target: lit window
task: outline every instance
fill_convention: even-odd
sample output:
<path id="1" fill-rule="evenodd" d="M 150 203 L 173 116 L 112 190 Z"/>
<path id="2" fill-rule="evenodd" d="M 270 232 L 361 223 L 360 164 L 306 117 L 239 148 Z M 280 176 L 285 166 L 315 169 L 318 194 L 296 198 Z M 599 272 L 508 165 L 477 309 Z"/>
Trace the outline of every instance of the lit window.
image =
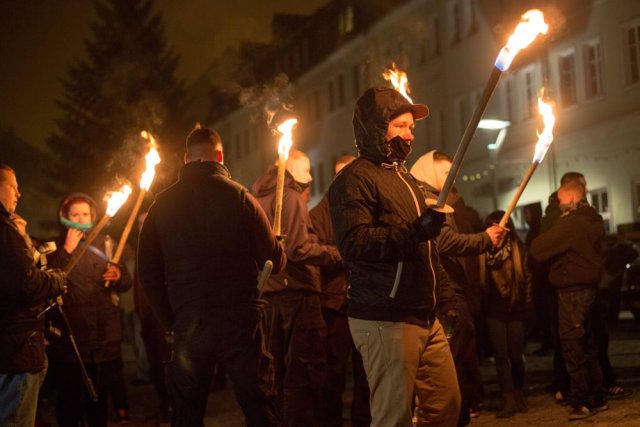
<path id="1" fill-rule="evenodd" d="M 572 52 L 560 56 L 558 60 L 558 64 L 560 87 L 560 97 L 563 106 L 569 106 L 577 103 L 576 79 L 575 64 L 575 54 Z"/>
<path id="2" fill-rule="evenodd" d="M 610 226 L 611 214 L 608 199 L 608 193 L 607 188 L 600 188 L 593 190 L 589 191 L 587 195 L 587 199 L 592 207 L 600 214 L 603 218 L 605 229 L 608 233 L 610 230 Z"/>
<path id="3" fill-rule="evenodd" d="M 596 97 L 602 94 L 602 68 L 601 45 L 599 40 L 584 45 L 583 48 L 584 75 L 585 85 L 585 94 L 587 99 Z"/>

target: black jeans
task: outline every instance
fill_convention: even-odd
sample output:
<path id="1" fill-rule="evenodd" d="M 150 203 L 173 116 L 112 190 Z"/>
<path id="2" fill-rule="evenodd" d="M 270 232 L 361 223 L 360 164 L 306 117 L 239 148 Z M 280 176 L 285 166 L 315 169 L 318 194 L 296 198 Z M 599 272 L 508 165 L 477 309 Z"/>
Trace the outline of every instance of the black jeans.
<path id="1" fill-rule="evenodd" d="M 470 422 L 470 408 L 478 401 L 477 391 L 481 382 L 478 357 L 476 350 L 476 342 L 475 327 L 472 315 L 468 304 L 462 295 L 456 295 L 456 308 L 458 312 L 458 317 L 455 325 L 447 325 L 452 327 L 453 331 L 451 338 L 449 340 L 450 349 L 454 360 L 461 397 L 461 408 L 458 426 L 467 426 Z"/>
<path id="2" fill-rule="evenodd" d="M 595 288 L 558 291 L 558 313 L 559 337 L 571 386 L 570 401 L 573 406 L 586 406 L 590 408 L 602 397 L 602 373 L 598 360 L 597 349 L 594 342 L 593 329 L 593 324 L 595 304 Z"/>
<path id="3" fill-rule="evenodd" d="M 169 393 L 175 406 L 172 423 L 173 426 L 190 427 L 202 426 L 211 382 L 214 372 L 215 361 L 221 363 L 226 369 L 239 405 L 245 416 L 246 425 L 250 427 L 269 427 L 279 425 L 275 405 L 275 397 L 273 393 L 273 381 L 272 360 L 265 348 L 261 323 L 262 311 L 260 307 L 225 309 L 208 307 L 204 303 L 194 306 L 183 306 L 176 314 L 174 325 L 174 341 L 172 358 L 167 367 L 166 380 Z"/>
<path id="4" fill-rule="evenodd" d="M 524 322 L 521 320 L 507 322 L 493 318 L 487 319 L 491 341 L 493 346 L 498 382 L 503 392 L 512 392 L 515 390 L 522 390 L 524 383 L 525 368 L 523 359 L 524 341 Z"/>
<path id="5" fill-rule="evenodd" d="M 322 426 L 324 417 L 322 395 L 323 388 L 326 378 L 326 326 L 322 316 L 319 295 L 310 293 L 297 291 L 282 291 L 264 295 L 267 302 L 266 330 L 268 335 L 268 350 L 273 355 L 275 363 L 275 382 L 278 393 L 278 404 L 283 414 L 283 427 Z"/>
<path id="6" fill-rule="evenodd" d="M 164 329 L 154 315 L 150 314 L 140 318 L 141 326 L 141 336 L 145 347 L 149 368 L 150 379 L 154 386 L 159 400 L 159 405 L 161 410 L 166 410 L 170 404 L 170 400 L 166 389 L 165 372 L 165 364 L 169 361 L 171 354 L 171 346 L 166 342 Z"/>

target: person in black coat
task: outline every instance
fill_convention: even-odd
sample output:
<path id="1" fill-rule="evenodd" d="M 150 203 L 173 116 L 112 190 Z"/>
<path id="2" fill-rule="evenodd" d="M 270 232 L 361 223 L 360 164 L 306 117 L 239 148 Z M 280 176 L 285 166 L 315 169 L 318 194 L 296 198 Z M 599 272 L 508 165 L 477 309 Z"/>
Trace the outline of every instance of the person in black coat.
<path id="1" fill-rule="evenodd" d="M 264 305 L 259 296 L 257 281 L 260 270 L 267 260 L 273 261 L 273 272 L 277 273 L 285 267 L 286 260 L 282 246 L 276 241 L 264 212 L 248 190 L 232 180 L 223 163 L 222 143 L 218 134 L 212 129 L 196 128 L 187 136 L 185 162 L 180 172 L 178 181 L 158 195 L 149 210 L 140 234 L 138 250 L 138 277 L 153 311 L 166 330 L 174 331 L 173 356 L 167 367 L 166 376 L 167 387 L 174 404 L 173 425 L 189 427 L 202 425 L 215 363 L 223 363 L 248 426 L 276 426 L 279 422 L 274 400 L 271 358 L 265 350 L 262 322 Z"/>
<path id="2" fill-rule="evenodd" d="M 597 351 L 594 340 L 592 324 L 595 312 L 596 286 L 602 274 L 601 245 L 604 234 L 603 219 L 585 200 L 586 188 L 582 183 L 574 181 L 564 184 L 558 191 L 558 198 L 561 214 L 551 227 L 532 242 L 529 254 L 538 261 L 550 260 L 549 280 L 556 290 L 558 305 L 558 332 L 560 343 L 571 385 L 570 400 L 573 409 L 569 416 L 570 420 L 582 419 L 592 415 L 594 411 L 602 410 L 607 408 L 602 389 L 602 372 L 598 362 Z"/>
<path id="3" fill-rule="evenodd" d="M 499 246 L 480 256 L 483 282 L 487 285 L 485 310 L 491 342 L 494 350 L 496 369 L 499 384 L 504 397 L 504 407 L 496 414 L 497 418 L 510 418 L 517 412 L 528 412 L 523 393 L 525 370 L 523 354 L 525 342 L 525 311 L 532 302 L 531 277 L 528 271 L 524 245 L 517 236 L 513 223 L 509 217 L 507 228 L 510 232 L 507 238 L 503 240 Z M 485 221 L 486 226 L 499 223 L 505 212 L 497 211 L 490 214 Z"/>
<path id="4" fill-rule="evenodd" d="M 283 194 L 282 219 L 282 231 L 287 258 L 287 266 L 281 273 L 272 275 L 264 288 L 264 297 L 269 303 L 267 307 L 266 326 L 268 334 L 268 350 L 274 356 L 276 381 L 283 418 L 283 425 L 289 427 L 306 426 L 322 426 L 324 417 L 321 395 L 326 375 L 326 326 L 322 316 L 320 298 L 320 267 L 335 267 L 343 264 L 338 251 L 334 246 L 320 243 L 312 225 L 303 192 L 308 188 L 311 181 L 309 158 L 303 152 L 294 149 L 290 151 L 286 166 Z M 275 211 L 276 167 L 271 167 L 253 184 L 253 191 L 269 219 L 273 222 Z"/>
<path id="5" fill-rule="evenodd" d="M 439 261 L 435 239 L 444 223 L 444 214 L 428 208 L 417 182 L 408 172 L 404 163 L 411 150 L 415 121 L 427 117 L 428 111 L 425 105 L 411 103 L 398 92 L 389 88 L 375 87 L 367 90 L 357 101 L 353 118 L 353 127 L 359 156 L 336 176 L 328 192 L 335 241 L 349 270 L 349 326 L 355 344 L 362 356 L 371 393 L 372 426 L 412 425 L 412 404 L 416 402 L 415 414 L 419 425 L 455 426 L 459 415 L 460 398 L 452 356 L 442 327 L 435 314 L 439 303 L 438 288 L 447 280 Z"/>
<path id="6" fill-rule="evenodd" d="M 65 274 L 57 271 L 42 271 L 37 267 L 33 249 L 27 236 L 12 219 L 20 195 L 15 173 L 9 166 L 0 163 L 0 426 L 31 426 L 35 424 L 37 400 L 39 390 L 47 370 L 47 364 L 45 352 L 44 319 L 37 316 L 44 308 L 47 300 L 61 294 L 65 289 Z"/>
<path id="7" fill-rule="evenodd" d="M 132 278 L 126 269 L 111 263 L 106 253 L 109 239 L 101 233 L 92 243 L 68 276 L 69 292 L 63 298 L 63 307 L 74 335 L 82 359 L 98 393 L 98 402 L 92 402 L 84 389 L 79 362 L 73 348 L 65 336 L 52 340 L 49 352 L 52 362 L 52 379 L 59 393 L 57 403 L 57 419 L 60 426 L 75 426 L 83 420 L 92 426 L 107 426 L 109 392 L 121 378 L 122 373 L 121 346 L 122 336 L 119 307 L 114 300 L 114 294 L 126 291 L 132 287 Z M 82 193 L 71 193 L 60 205 L 59 220 L 66 232 L 56 239 L 57 250 L 48 256 L 51 267 L 64 269 L 75 251 L 80 250 L 85 235 L 92 227 L 97 216 L 96 204 L 90 196 Z M 54 311 L 51 316 L 54 322 L 63 324 Z M 110 281 L 110 287 L 105 286 L 106 281 Z M 126 397 L 122 396 L 126 404 Z"/>

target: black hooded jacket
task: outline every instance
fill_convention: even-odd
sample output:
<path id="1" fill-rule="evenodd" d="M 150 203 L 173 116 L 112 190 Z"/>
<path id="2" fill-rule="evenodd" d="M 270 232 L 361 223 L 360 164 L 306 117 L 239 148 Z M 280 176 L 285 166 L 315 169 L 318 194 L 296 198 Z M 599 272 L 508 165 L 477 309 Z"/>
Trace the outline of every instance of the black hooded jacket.
<path id="1" fill-rule="evenodd" d="M 437 301 L 437 285 L 444 277 L 438 258 L 436 246 L 433 241 L 419 242 L 414 223 L 427 208 L 417 182 L 406 170 L 402 161 L 395 160 L 386 138 L 388 123 L 407 102 L 398 92 L 374 88 L 366 92 L 356 106 L 353 122 L 359 158 L 348 165 L 336 176 L 329 190 L 329 202 L 334 230 L 334 239 L 350 271 L 349 282 L 350 307 L 348 316 L 367 320 L 398 321 L 426 325 L 433 319 Z"/>
<path id="2" fill-rule="evenodd" d="M 294 290 L 318 293 L 321 289 L 320 267 L 329 267 L 341 265 L 341 259 L 336 247 L 320 243 L 312 225 L 308 210 L 302 198 L 300 186 L 296 182 L 288 171 L 285 174 L 281 223 L 282 227 L 282 232 L 285 236 L 285 247 L 287 258 L 287 267 L 279 274 L 272 274 L 265 287 L 265 293 L 287 290 Z M 254 183 L 252 190 L 266 213 L 269 220 L 273 224 L 275 206 L 275 196 L 277 176 L 277 168 L 272 167 Z"/>
<path id="3" fill-rule="evenodd" d="M 233 310 L 250 309 L 258 297 L 257 280 L 261 268 L 267 260 L 273 261 L 273 272 L 277 273 L 284 267 L 286 260 L 282 246 L 277 242 L 266 217 L 255 198 L 244 187 L 230 179 L 229 172 L 222 164 L 214 162 L 191 162 L 182 168 L 177 182 L 157 196 L 145 220 L 140 236 L 138 252 L 138 263 L 139 279 L 156 315 L 167 329 L 171 329 L 175 314 L 182 307 L 202 303 L 212 310 L 228 309 Z"/>

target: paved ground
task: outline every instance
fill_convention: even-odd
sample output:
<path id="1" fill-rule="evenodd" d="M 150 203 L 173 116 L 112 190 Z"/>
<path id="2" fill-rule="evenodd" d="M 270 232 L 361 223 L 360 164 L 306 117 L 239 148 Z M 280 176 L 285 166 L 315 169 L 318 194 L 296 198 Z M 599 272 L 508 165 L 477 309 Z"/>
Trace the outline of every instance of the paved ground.
<path id="1" fill-rule="evenodd" d="M 485 402 L 480 417 L 473 419 L 471 426 L 542 426 L 547 427 L 568 425 L 568 408 L 555 403 L 550 393 L 545 390 L 545 386 L 550 383 L 551 378 L 552 360 L 551 356 L 533 356 L 530 351 L 540 346 L 535 342 L 530 342 L 527 347 L 526 353 L 527 383 L 527 392 L 530 411 L 525 414 L 519 414 L 508 420 L 495 419 L 495 413 L 500 404 L 499 390 L 496 382 L 495 369 L 489 362 L 484 362 L 481 369 L 485 388 Z M 611 409 L 579 422 L 572 422 L 571 426 L 617 426 L 640 427 L 640 331 L 633 329 L 631 320 L 623 320 L 618 330 L 613 332 L 610 355 L 621 385 L 634 388 L 636 391 L 633 396 L 625 400 L 609 402 Z M 228 388 L 214 391 L 210 394 L 205 425 L 213 427 L 239 427 L 244 425 L 242 416 L 230 390 Z M 151 385 L 129 386 L 129 395 L 131 406 L 132 425 L 144 427 L 159 425 L 168 425 L 168 423 L 159 423 L 149 418 L 154 412 L 156 399 Z M 133 377 L 134 365 L 130 349 L 125 348 L 126 373 L 129 379 Z M 55 425 L 50 408 L 45 415 L 46 420 Z M 110 422 L 109 427 L 118 425 Z M 350 425 L 346 420 L 345 427 Z"/>

